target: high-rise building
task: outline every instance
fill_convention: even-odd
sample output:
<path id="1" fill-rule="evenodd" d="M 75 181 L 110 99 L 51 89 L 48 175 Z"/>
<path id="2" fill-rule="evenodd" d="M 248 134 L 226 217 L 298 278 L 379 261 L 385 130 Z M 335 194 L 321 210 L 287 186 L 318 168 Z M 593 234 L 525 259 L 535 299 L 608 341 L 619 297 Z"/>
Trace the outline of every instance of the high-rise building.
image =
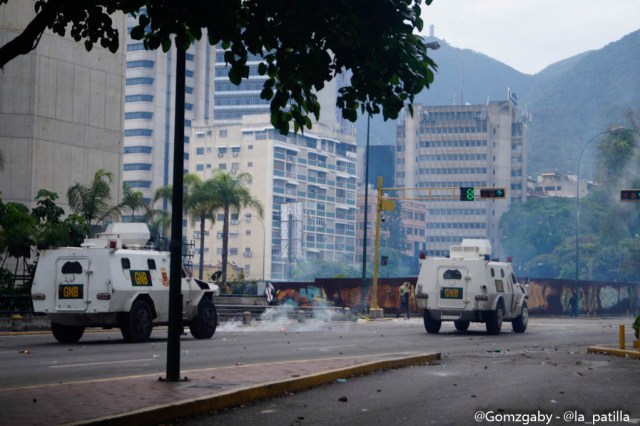
<path id="1" fill-rule="evenodd" d="M 189 152 L 192 171 L 204 179 L 210 178 L 215 170 L 222 170 L 234 175 L 244 172 L 251 174 L 250 193 L 264 205 L 264 217 L 260 219 L 255 211 L 248 209 L 230 216 L 229 263 L 243 271 L 246 279 L 290 280 L 295 267 L 305 260 L 329 260 L 354 264 L 356 251 L 356 143 L 354 135 L 341 133 L 321 123 L 315 123 L 313 129 L 302 134 L 282 135 L 272 127 L 269 115 L 244 115 L 241 122 L 234 121 L 193 128 Z M 220 268 L 222 244 L 222 215 L 212 224 L 206 224 L 204 266 Z M 190 224 L 188 236 L 196 241 L 196 263 L 199 258 L 199 230 Z"/>
<path id="2" fill-rule="evenodd" d="M 67 189 L 76 183 L 90 184 L 99 168 L 113 172 L 112 193 L 114 204 L 121 193 L 123 106 L 125 52 L 122 48 L 114 54 L 96 43 L 90 52 L 70 37 L 62 37 L 45 30 L 35 49 L 28 54 L 19 56 L 8 63 L 0 73 L 0 149 L 5 159 L 4 171 L 0 171 L 0 190 L 4 202 L 15 201 L 34 208 L 34 198 L 40 189 L 56 192 L 60 198 L 56 202 L 69 213 L 66 195 Z M 16 37 L 36 15 L 32 1 L 13 1 L 2 5 L 0 16 L 0 39 L 3 43 Z M 114 26 L 124 35 L 124 14 L 114 14 L 112 18 Z M 126 40 L 121 35 L 120 46 L 124 46 Z"/>
<path id="3" fill-rule="evenodd" d="M 174 45 L 166 54 L 162 50 L 146 51 L 142 42 L 127 37 L 126 52 L 126 85 L 125 92 L 123 181 L 130 187 L 143 193 L 144 198 L 148 201 L 152 199 L 154 191 L 158 188 L 172 184 L 173 176 L 173 169 L 176 66 L 176 51 Z M 189 143 L 189 135 L 193 120 L 207 122 L 212 119 L 213 109 L 213 71 L 215 48 L 207 43 L 205 34 L 203 41 L 193 44 L 186 54 L 185 91 L 185 144 Z M 127 16 L 127 28 L 129 29 L 138 22 L 132 17 Z M 185 149 L 185 170 L 189 167 L 188 149 Z M 167 205 L 155 207 L 167 209 Z"/>
<path id="4" fill-rule="evenodd" d="M 475 201 L 461 201 L 452 199 L 427 202 L 427 251 L 428 256 L 448 256 L 450 245 L 460 243 L 463 238 L 487 238 L 491 241 L 495 255 L 503 255 L 499 246 L 498 225 L 500 218 L 507 210 L 510 204 L 525 201 L 527 191 L 526 166 L 527 114 L 519 113 L 515 96 L 506 101 L 492 102 L 485 105 L 431 106 L 414 105 L 414 115 L 404 114 L 404 118 L 399 125 L 396 151 L 396 183 L 397 187 L 420 188 L 450 188 L 454 197 L 460 187 L 472 187 L 475 192 Z M 505 188 L 505 198 L 480 198 L 480 188 Z"/>

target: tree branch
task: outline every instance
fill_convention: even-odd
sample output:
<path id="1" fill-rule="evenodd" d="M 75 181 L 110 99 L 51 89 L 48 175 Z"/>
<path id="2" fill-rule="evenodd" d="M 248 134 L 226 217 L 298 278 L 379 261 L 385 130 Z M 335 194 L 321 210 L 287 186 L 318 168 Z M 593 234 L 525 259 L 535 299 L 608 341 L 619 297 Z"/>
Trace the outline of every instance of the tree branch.
<path id="1" fill-rule="evenodd" d="M 57 12 L 57 6 L 56 2 L 47 2 L 40 11 L 19 35 L 1 47 L 0 48 L 0 69 L 4 69 L 4 66 L 10 61 L 20 55 L 27 54 L 36 48 L 43 33 L 47 28 L 49 24 L 53 23 Z"/>

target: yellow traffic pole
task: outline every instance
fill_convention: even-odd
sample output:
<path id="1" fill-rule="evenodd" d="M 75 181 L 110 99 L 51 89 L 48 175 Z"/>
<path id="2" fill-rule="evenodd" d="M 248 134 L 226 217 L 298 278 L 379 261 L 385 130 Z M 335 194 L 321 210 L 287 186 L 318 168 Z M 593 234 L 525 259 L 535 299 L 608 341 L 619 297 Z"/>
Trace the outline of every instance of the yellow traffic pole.
<path id="1" fill-rule="evenodd" d="M 623 325 L 619 325 L 619 349 L 625 349 L 626 344 L 625 343 L 625 326 Z"/>
<path id="2" fill-rule="evenodd" d="M 382 176 L 378 176 L 378 193 L 376 215 L 376 227 L 375 240 L 374 265 L 372 291 L 372 302 L 371 306 L 372 310 L 377 310 L 379 309 L 377 297 L 378 277 L 379 253 L 381 213 L 382 207 L 383 187 L 382 189 L 383 180 Z"/>

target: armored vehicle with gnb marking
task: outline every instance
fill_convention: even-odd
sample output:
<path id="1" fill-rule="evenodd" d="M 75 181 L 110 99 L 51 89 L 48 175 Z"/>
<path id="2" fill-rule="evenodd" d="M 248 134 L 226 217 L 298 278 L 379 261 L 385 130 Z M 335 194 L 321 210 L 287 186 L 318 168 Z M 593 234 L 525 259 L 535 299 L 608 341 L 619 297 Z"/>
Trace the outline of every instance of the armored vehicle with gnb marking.
<path id="1" fill-rule="evenodd" d="M 457 330 L 466 332 L 471 322 L 485 323 L 487 334 L 499 334 L 504 321 L 510 321 L 516 334 L 526 331 L 528 320 L 527 294 L 526 287 L 518 282 L 510 263 L 491 260 L 491 243 L 487 240 L 464 239 L 460 245 L 450 247 L 450 258 L 425 258 L 420 260 L 420 270 L 415 292 L 416 302 L 419 310 L 423 310 L 424 325 L 427 333 L 439 333 L 443 321 L 453 321 Z"/>
<path id="2" fill-rule="evenodd" d="M 143 342 L 148 340 L 154 325 L 168 324 L 169 310 L 169 282 L 170 252 L 150 249 L 148 244 L 150 233 L 145 223 L 113 223 L 108 226 L 106 231 L 95 238 L 85 240 L 81 247 L 69 247 L 40 250 L 31 293 L 35 312 L 44 313 L 50 318 L 53 335 L 60 343 L 76 343 L 82 336 L 86 327 L 120 328 L 123 338 L 130 342 Z M 217 325 L 217 312 L 212 299 L 221 292 L 217 285 L 193 278 L 183 270 L 181 279 L 182 323 L 189 326 L 192 335 L 197 339 L 207 339 L 214 335 Z"/>

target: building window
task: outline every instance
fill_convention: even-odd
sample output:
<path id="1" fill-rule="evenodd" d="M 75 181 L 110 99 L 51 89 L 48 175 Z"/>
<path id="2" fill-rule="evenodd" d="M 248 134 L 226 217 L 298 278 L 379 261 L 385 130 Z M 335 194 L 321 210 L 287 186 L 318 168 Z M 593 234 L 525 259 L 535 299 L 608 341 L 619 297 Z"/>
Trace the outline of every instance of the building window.
<path id="1" fill-rule="evenodd" d="M 124 181 L 124 185 L 125 184 L 130 188 L 150 188 L 151 184 L 151 181 L 137 180 L 133 180 L 135 181 Z"/>
<path id="2" fill-rule="evenodd" d="M 127 45 L 127 51 L 136 51 L 145 50 L 144 44 L 142 43 L 133 43 Z"/>
<path id="3" fill-rule="evenodd" d="M 151 164 L 147 163 L 131 163 L 129 164 L 124 164 L 123 166 L 123 170 L 126 171 L 131 171 L 142 170 L 146 171 L 151 170 Z"/>
<path id="4" fill-rule="evenodd" d="M 152 151 L 152 147 L 144 146 L 131 146 L 129 147 L 124 147 L 124 154 L 132 154 L 139 153 L 150 154 Z"/>
<path id="5" fill-rule="evenodd" d="M 126 84 L 127 86 L 134 85 L 153 85 L 154 81 L 154 79 L 150 77 L 138 77 L 134 78 L 127 78 L 126 80 Z"/>
<path id="6" fill-rule="evenodd" d="M 140 112 L 125 112 L 125 120 L 134 119 L 143 119 L 150 120 L 153 118 L 153 114 L 154 113 L 150 112 L 138 111 Z"/>
<path id="7" fill-rule="evenodd" d="M 150 129 L 128 129 L 124 131 L 124 135 L 125 137 L 134 136 L 152 136 L 152 130 Z"/>
<path id="8" fill-rule="evenodd" d="M 227 136 L 227 129 L 222 129 L 220 130 L 219 131 L 219 137 L 224 138 L 228 137 Z"/>
<path id="9" fill-rule="evenodd" d="M 139 95 L 129 95 L 125 96 L 125 102 L 153 102 L 153 95 L 145 95 L 141 94 Z"/>
<path id="10" fill-rule="evenodd" d="M 127 61 L 126 66 L 126 68 L 153 68 L 154 66 L 154 61 L 148 60 L 138 60 L 134 61 Z"/>
<path id="11" fill-rule="evenodd" d="M 199 147 L 197 148 L 196 149 L 196 155 L 204 155 L 204 147 Z"/>

